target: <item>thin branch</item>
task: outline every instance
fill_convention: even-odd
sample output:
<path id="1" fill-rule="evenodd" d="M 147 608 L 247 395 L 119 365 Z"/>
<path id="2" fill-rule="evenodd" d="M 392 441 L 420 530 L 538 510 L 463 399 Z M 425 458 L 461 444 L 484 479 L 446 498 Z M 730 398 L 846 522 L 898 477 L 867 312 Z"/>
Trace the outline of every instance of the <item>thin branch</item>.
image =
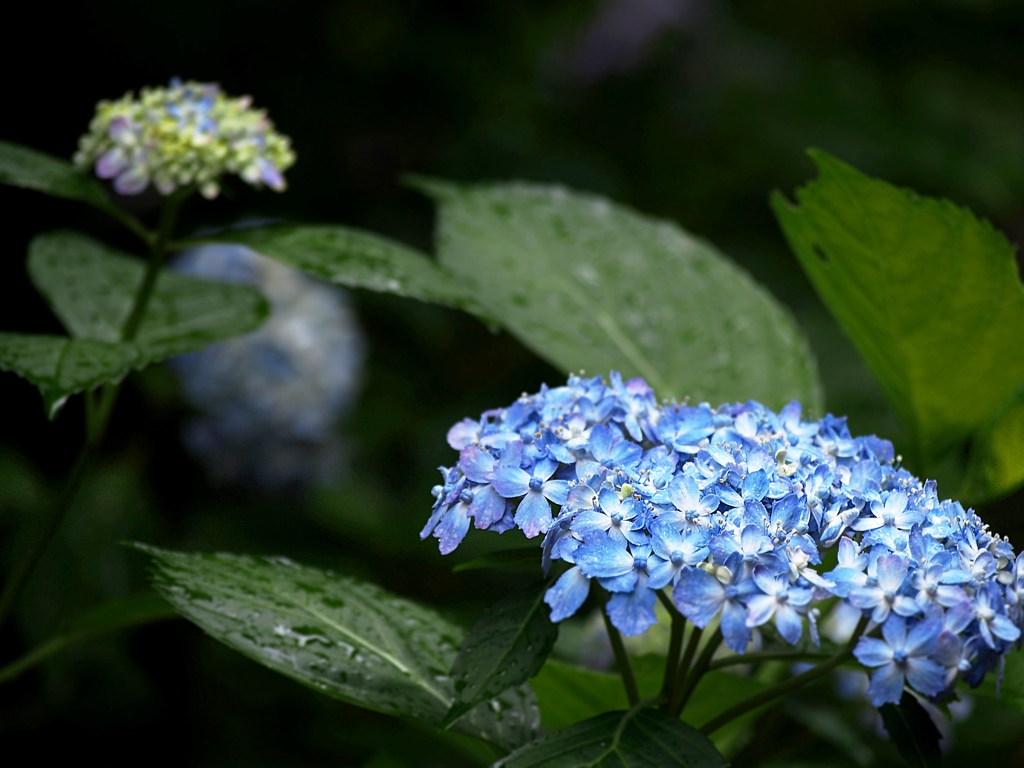
<path id="1" fill-rule="evenodd" d="M 611 622 L 606 609 L 602 607 L 601 611 L 619 671 L 623 681 L 629 703 L 633 707 L 637 706 L 640 701 L 639 691 L 635 678 L 621 635 Z"/>
<path id="2" fill-rule="evenodd" d="M 791 691 L 810 683 L 849 660 L 853 655 L 854 648 L 869 621 L 869 616 L 863 616 L 853 634 L 842 650 L 826 661 L 797 676 L 771 687 L 725 711 L 703 725 L 699 730 L 706 736 L 731 721 Z"/>

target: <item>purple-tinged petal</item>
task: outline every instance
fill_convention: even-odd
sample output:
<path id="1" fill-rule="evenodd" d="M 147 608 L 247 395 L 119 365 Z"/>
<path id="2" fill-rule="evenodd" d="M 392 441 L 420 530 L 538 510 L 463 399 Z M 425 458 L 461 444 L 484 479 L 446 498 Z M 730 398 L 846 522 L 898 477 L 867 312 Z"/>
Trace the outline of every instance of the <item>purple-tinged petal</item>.
<path id="1" fill-rule="evenodd" d="M 507 502 L 490 487 L 481 487 L 476 493 L 469 509 L 469 514 L 474 520 L 475 527 L 479 529 L 486 529 L 502 519 Z"/>
<path id="2" fill-rule="evenodd" d="M 467 478 L 476 483 L 489 483 L 493 477 L 496 461 L 490 453 L 476 445 L 471 444 L 460 451 L 459 467 Z"/>
<path id="3" fill-rule="evenodd" d="M 552 522 L 550 505 L 540 492 L 528 492 L 521 502 L 515 514 L 515 523 L 529 539 L 541 534 L 546 533 Z"/>
<path id="4" fill-rule="evenodd" d="M 448 554 L 456 549 L 467 533 L 469 528 L 469 518 L 467 512 L 467 507 L 465 503 L 459 502 L 451 507 L 448 512 L 434 530 L 434 536 L 439 539 L 439 549 L 441 554 Z"/>
<path id="5" fill-rule="evenodd" d="M 447 443 L 454 449 L 460 451 L 476 442 L 480 435 L 481 427 L 479 423 L 468 418 L 452 426 L 447 433 Z"/>
<path id="6" fill-rule="evenodd" d="M 492 485 L 500 495 L 506 498 L 514 498 L 525 495 L 529 490 L 530 475 L 525 471 L 517 467 L 504 467 L 495 471 L 493 476 Z"/>

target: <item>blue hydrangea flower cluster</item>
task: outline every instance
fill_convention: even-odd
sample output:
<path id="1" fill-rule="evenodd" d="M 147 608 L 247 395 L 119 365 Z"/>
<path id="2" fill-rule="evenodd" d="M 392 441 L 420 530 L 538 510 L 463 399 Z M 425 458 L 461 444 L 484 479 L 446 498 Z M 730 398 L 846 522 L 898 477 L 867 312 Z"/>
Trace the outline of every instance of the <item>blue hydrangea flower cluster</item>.
<path id="1" fill-rule="evenodd" d="M 542 537 L 542 565 L 560 560 L 570 565 L 545 595 L 554 622 L 570 617 L 584 604 L 594 580 L 612 595 L 605 606 L 612 623 L 626 635 L 639 634 L 655 623 L 656 590 L 668 589 L 679 611 L 700 629 L 718 621 L 726 646 L 743 654 L 769 623 L 791 645 L 807 633 L 818 643 L 817 623 L 823 609 L 833 607 L 869 621 L 853 653 L 872 672 L 869 692 L 875 705 L 899 701 L 905 685 L 926 696 L 943 696 L 962 678 L 975 687 L 1021 637 L 1024 558 L 958 502 L 938 499 L 935 481 L 922 482 L 898 465 L 891 443 L 873 436 L 852 437 L 843 418 L 804 419 L 796 402 L 775 413 L 755 402 L 719 406 L 660 403 L 643 379 L 627 381 L 613 372 L 609 380 L 571 376 L 566 385 L 522 396 L 512 405 L 454 425 L 447 442 L 460 453 L 457 466 L 441 469 L 444 482 L 434 488 L 435 505 L 420 538 L 433 534 L 445 554 L 457 548 L 471 526 L 501 532 L 517 527 L 528 537 Z"/>
<path id="2" fill-rule="evenodd" d="M 238 174 L 250 185 L 282 191 L 286 188 L 283 172 L 296 161 L 289 139 L 276 131 L 264 112 L 251 108 L 251 97 L 229 98 L 213 83 L 183 82 L 175 78 L 169 88 L 144 88 L 137 99 L 131 92 L 118 101 L 100 101 L 88 132 L 81 137 L 74 162 L 83 171 L 91 169 L 102 179 L 112 179 L 114 188 L 121 195 L 141 194 L 152 183 L 160 194 L 167 195 L 179 188 L 195 185 L 206 198 L 215 198 L 220 190 L 219 178 L 225 173 Z"/>
<path id="3" fill-rule="evenodd" d="M 365 342 L 343 292 L 238 245 L 206 245 L 187 251 L 176 258 L 172 266 L 185 274 L 253 285 L 271 302 L 272 313 L 256 332 L 219 343 L 173 360 L 186 401 L 200 412 L 184 424 L 183 439 L 187 448 L 202 461 L 213 480 L 223 483 L 243 483 L 270 489 L 292 488 L 331 482 L 345 469 L 345 449 L 338 425 L 345 412 L 353 405 L 361 377 Z"/>

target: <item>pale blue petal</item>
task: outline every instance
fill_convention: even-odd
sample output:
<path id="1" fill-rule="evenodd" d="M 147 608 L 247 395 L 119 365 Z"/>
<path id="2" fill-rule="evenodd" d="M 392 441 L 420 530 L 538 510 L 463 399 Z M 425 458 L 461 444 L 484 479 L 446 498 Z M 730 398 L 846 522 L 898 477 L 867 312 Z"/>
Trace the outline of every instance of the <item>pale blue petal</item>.
<path id="1" fill-rule="evenodd" d="M 575 614 L 585 601 L 589 593 L 590 581 L 577 567 L 573 567 L 564 573 L 550 589 L 546 592 L 544 600 L 551 608 L 550 620 L 554 622 L 559 622 Z"/>

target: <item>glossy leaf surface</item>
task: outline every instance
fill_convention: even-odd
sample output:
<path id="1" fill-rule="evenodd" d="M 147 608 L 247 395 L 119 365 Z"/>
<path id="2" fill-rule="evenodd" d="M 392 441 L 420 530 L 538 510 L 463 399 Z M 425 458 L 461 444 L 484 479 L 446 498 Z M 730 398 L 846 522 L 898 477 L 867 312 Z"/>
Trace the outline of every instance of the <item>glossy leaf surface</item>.
<path id="1" fill-rule="evenodd" d="M 610 712 L 558 731 L 524 747 L 494 765 L 498 768 L 635 768 L 724 768 L 728 763 L 717 751 L 708 739 L 686 723 L 654 709 L 644 709 L 637 712 Z"/>
<path id="2" fill-rule="evenodd" d="M 54 232 L 35 237 L 29 249 L 28 272 L 32 281 L 72 336 L 109 342 L 119 342 L 145 271 L 145 262 L 116 251 L 84 235 L 73 232 Z M 198 350 L 213 342 L 254 330 L 267 315 L 268 305 L 258 292 L 247 286 L 183 276 L 166 269 L 161 271 L 133 343 L 139 352 L 137 368 L 180 353 Z"/>
<path id="3" fill-rule="evenodd" d="M 822 298 L 865 359 L 907 429 L 915 453 L 925 464 L 965 441 L 1011 397 L 1024 380 L 1024 290 L 1019 279 L 1013 246 L 987 222 L 948 201 L 926 198 L 865 175 L 825 153 L 812 152 L 820 177 L 796 191 L 796 206 L 776 193 L 771 203 L 791 247 Z"/>
<path id="4" fill-rule="evenodd" d="M 153 559 L 153 584 L 182 614 L 217 639 L 259 663 L 326 694 L 380 712 L 417 719 L 432 726 L 439 726 L 453 703 L 453 685 L 448 675 L 464 632 L 433 611 L 367 583 L 296 564 L 284 559 L 226 555 L 184 554 L 137 545 Z M 510 748 L 536 738 L 539 715 L 533 693 L 525 685 L 481 705 L 454 724 L 454 729 Z"/>
<path id="5" fill-rule="evenodd" d="M 113 344 L 87 339 L 72 339 L 56 336 L 0 333 L 0 369 L 17 374 L 38 388 L 43 398 L 45 411 L 50 419 L 54 419 L 69 396 L 105 384 L 117 383 L 131 370 L 139 365 L 139 352 L 133 344 Z"/>
<path id="6" fill-rule="evenodd" d="M 218 241 L 242 244 L 261 254 L 336 284 L 394 294 L 461 309 L 479 314 L 481 310 L 471 296 L 427 255 L 410 247 L 379 235 L 341 226 L 281 226 L 235 230 L 217 237 Z"/>
<path id="7" fill-rule="evenodd" d="M 36 190 L 54 196 L 82 201 L 104 210 L 110 210 L 115 207 L 98 181 L 78 170 L 69 162 L 23 146 L 0 141 L 0 183 Z"/>
<path id="8" fill-rule="evenodd" d="M 941 734 L 928 713 L 913 695 L 905 690 L 899 704 L 885 704 L 879 710 L 887 732 L 903 758 L 911 768 L 941 768 L 941 752 L 939 744 Z"/>
<path id="9" fill-rule="evenodd" d="M 539 702 L 543 726 L 549 730 L 557 730 L 597 716 L 603 712 L 629 707 L 621 679 L 618 675 L 586 669 L 550 658 L 531 683 Z M 683 712 L 683 720 L 697 728 L 722 712 L 763 689 L 764 685 L 755 680 L 720 671 L 714 671 L 705 674 Z M 646 698 L 656 695 L 661 689 L 665 658 L 654 655 L 643 655 L 631 660 L 641 697 Z M 711 740 L 716 744 L 727 744 L 759 714 L 757 710 L 728 724 L 714 733 Z"/>
<path id="10" fill-rule="evenodd" d="M 558 625 L 550 620 L 550 610 L 542 600 L 548 584 L 544 584 L 533 592 L 504 599 L 486 610 L 467 635 L 460 648 L 451 671 L 455 693 L 455 702 L 445 719 L 447 726 L 478 705 L 513 687 L 521 685 L 540 671 L 558 637 Z"/>
<path id="11" fill-rule="evenodd" d="M 439 261 L 468 287 L 489 313 L 523 342 L 562 371 L 583 369 L 594 375 L 616 369 L 628 377 L 642 375 L 661 395 L 719 402 L 754 399 L 776 408 L 795 398 L 818 409 L 822 395 L 811 351 L 786 310 L 764 289 L 709 244 L 689 235 L 674 223 L 653 219 L 596 196 L 556 187 L 518 183 L 464 186 L 420 179 L 413 183 L 439 204 L 436 244 Z"/>

